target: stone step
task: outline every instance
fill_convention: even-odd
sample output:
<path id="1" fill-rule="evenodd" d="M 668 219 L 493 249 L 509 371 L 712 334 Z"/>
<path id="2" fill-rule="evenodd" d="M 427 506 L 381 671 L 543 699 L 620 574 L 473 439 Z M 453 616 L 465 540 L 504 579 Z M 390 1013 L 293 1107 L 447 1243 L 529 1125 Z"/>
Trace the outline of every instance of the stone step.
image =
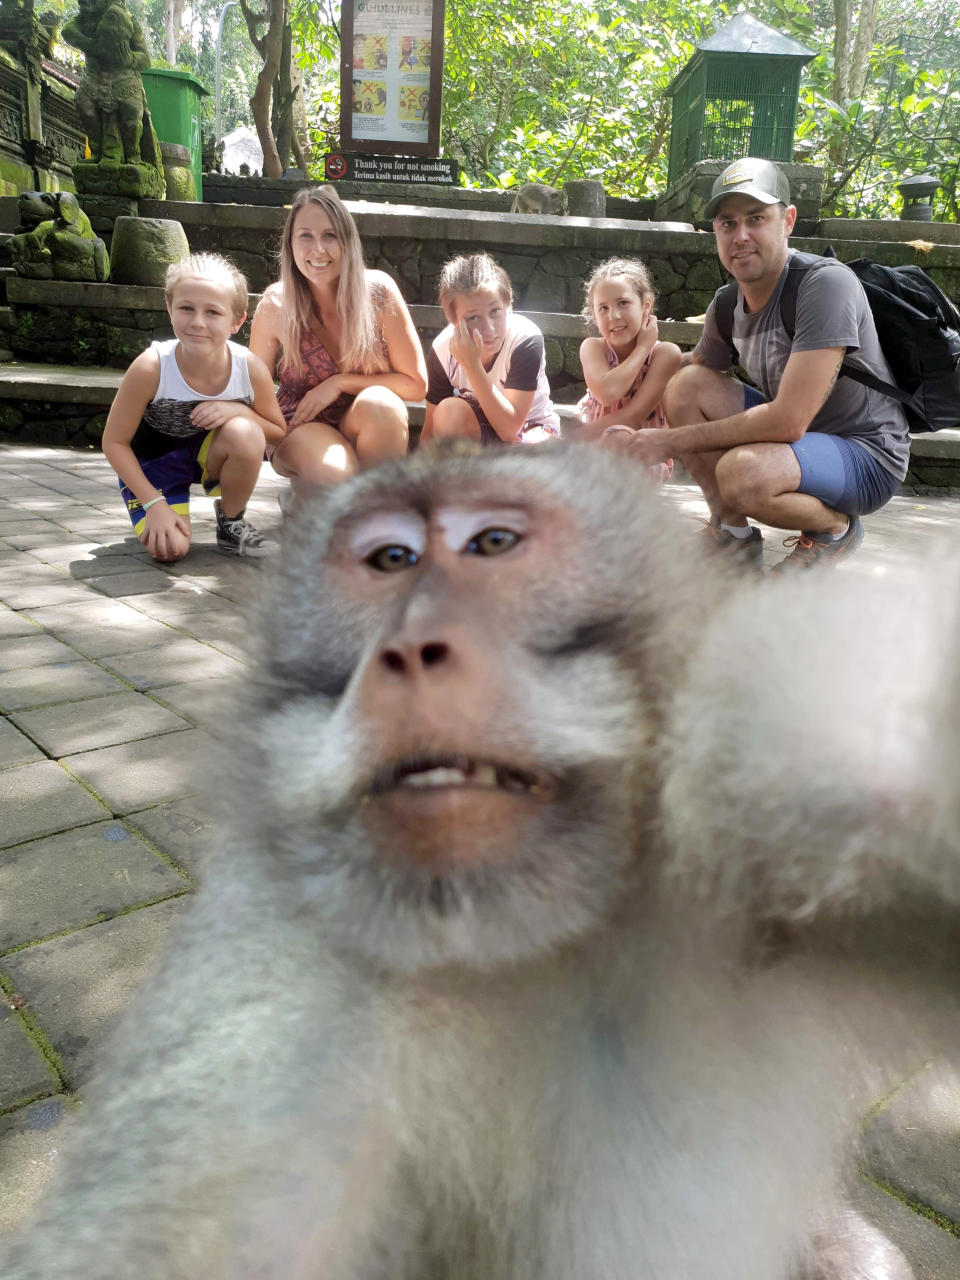
<path id="1" fill-rule="evenodd" d="M 14 330 L 16 324 L 15 317 L 12 307 L 5 305 L 0 305 L 0 332 L 9 332 Z"/>

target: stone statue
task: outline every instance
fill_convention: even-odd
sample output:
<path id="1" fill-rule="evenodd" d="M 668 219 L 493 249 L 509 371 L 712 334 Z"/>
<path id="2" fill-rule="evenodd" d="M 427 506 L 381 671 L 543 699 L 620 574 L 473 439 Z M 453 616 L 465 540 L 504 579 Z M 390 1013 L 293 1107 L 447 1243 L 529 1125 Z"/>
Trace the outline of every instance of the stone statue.
<path id="1" fill-rule="evenodd" d="M 80 0 L 79 14 L 63 27 L 62 39 L 84 52 L 86 64 L 75 99 L 78 116 L 88 138 L 91 156 L 73 168 L 78 191 L 86 193 L 163 197 L 164 193 L 162 161 L 158 142 L 147 108 L 141 72 L 151 64 L 142 29 L 122 0 Z"/>
<path id="2" fill-rule="evenodd" d="M 35 279 L 102 282 L 109 276 L 109 259 L 104 241 L 95 235 L 88 217 L 81 208 L 75 195 L 69 192 L 54 193 L 25 190 L 18 199 L 20 224 L 10 243 L 10 259 L 19 275 Z"/>

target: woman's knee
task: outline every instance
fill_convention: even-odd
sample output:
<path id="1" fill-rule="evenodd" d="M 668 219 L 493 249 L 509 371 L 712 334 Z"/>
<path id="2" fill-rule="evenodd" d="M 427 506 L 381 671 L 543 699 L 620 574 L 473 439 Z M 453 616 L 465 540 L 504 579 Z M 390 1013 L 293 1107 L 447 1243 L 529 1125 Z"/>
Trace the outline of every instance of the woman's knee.
<path id="1" fill-rule="evenodd" d="M 290 433 L 273 453 L 272 464 L 278 473 L 294 480 L 301 480 L 309 484 L 327 485 L 345 480 L 359 472 L 357 453 L 340 433 L 321 424 L 305 424 Z"/>

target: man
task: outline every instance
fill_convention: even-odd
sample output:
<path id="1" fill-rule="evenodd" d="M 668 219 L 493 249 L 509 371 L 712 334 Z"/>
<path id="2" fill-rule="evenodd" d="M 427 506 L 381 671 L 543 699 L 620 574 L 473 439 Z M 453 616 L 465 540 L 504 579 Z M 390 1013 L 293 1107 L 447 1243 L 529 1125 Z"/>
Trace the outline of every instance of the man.
<path id="1" fill-rule="evenodd" d="M 781 298 L 788 275 L 789 237 L 797 216 L 784 175 L 772 162 L 747 157 L 728 166 L 716 181 L 704 214 L 712 220 L 720 261 L 739 286 L 731 332 L 739 362 L 759 391 L 727 375 L 734 356 L 717 326 L 717 298 L 709 305 L 700 342 L 667 387 L 664 404 L 671 428 L 639 432 L 632 453 L 648 464 L 679 455 L 705 495 L 712 517 L 706 533 L 717 551 L 740 558 L 745 566 L 762 567 L 762 535 L 747 517 L 798 533 L 793 552 L 776 567 L 791 570 L 832 562 L 854 550 L 864 538 L 859 516 L 878 509 L 893 495 L 907 471 L 910 438 L 899 402 L 838 373 L 843 360 L 892 383 L 866 297 L 854 273 L 834 259 L 816 259 L 800 278 L 792 338 L 781 314 Z"/>

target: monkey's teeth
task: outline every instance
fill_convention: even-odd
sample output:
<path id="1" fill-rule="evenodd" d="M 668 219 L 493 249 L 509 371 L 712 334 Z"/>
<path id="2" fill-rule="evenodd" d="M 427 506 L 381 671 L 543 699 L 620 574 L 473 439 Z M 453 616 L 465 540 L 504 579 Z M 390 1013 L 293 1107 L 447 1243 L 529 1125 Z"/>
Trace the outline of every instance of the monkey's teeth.
<path id="1" fill-rule="evenodd" d="M 420 788 L 469 785 L 484 788 L 495 789 L 498 784 L 497 770 L 492 765 L 484 764 L 471 765 L 467 771 L 456 767 L 439 766 L 409 774 L 403 777 L 400 786 Z"/>

